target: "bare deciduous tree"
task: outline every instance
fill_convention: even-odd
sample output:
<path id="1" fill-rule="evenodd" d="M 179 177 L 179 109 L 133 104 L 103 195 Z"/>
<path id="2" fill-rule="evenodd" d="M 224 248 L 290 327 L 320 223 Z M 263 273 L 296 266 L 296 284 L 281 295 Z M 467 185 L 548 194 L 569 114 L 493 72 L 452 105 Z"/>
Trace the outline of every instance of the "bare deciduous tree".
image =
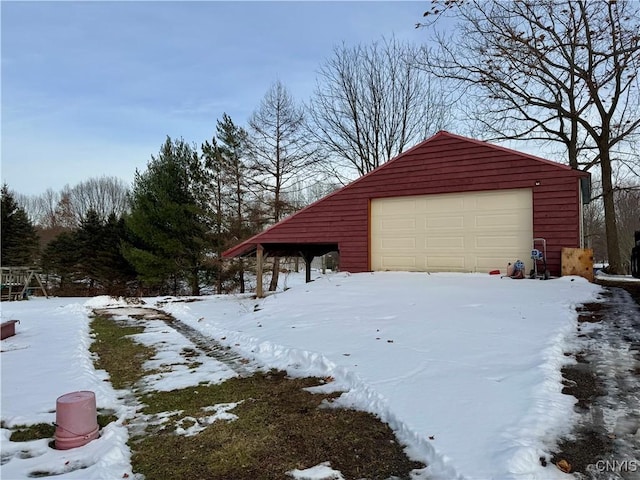
<path id="1" fill-rule="evenodd" d="M 436 48 L 425 48 L 422 63 L 426 71 L 456 82 L 456 87 L 464 90 L 467 103 L 474 99 L 475 116 L 486 139 L 534 139 L 560 142 L 566 149 L 569 164 L 574 168 L 600 166 L 609 264 L 612 272 L 620 272 L 622 268 L 616 222 L 613 179 L 616 161 L 625 155 L 612 155 L 614 147 L 626 152 L 625 143 L 636 142 L 640 127 L 640 98 L 638 72 L 640 65 L 640 8 L 633 1 L 541 0 L 506 1 L 452 0 L 443 4 L 434 0 L 431 9 L 424 14 L 429 18 L 441 18 L 443 11 L 451 13 L 458 22 L 457 36 L 451 38 L 435 32 Z M 428 23 L 428 27 L 438 25 L 436 21 Z"/>
<path id="2" fill-rule="evenodd" d="M 251 165 L 255 181 L 260 189 L 270 194 L 272 222 L 279 222 L 286 210 L 284 193 L 294 179 L 314 163 L 316 159 L 304 127 L 305 123 L 304 110 L 296 104 L 292 96 L 280 81 L 276 81 L 269 89 L 262 100 L 258 109 L 254 112 L 249 121 Z M 269 289 L 273 291 L 277 287 L 279 263 L 277 257 L 274 261 L 273 273 Z"/>
<path id="3" fill-rule="evenodd" d="M 37 195 L 32 195 L 16 194 L 16 200 L 25 211 L 33 224 L 41 228 L 54 228 L 59 226 L 56 217 L 56 208 L 61 199 L 61 193 L 49 188 L 43 194 Z"/>
<path id="4" fill-rule="evenodd" d="M 630 260 L 631 248 L 635 246 L 634 233 L 636 230 L 640 230 L 640 184 L 630 185 L 617 189 L 615 195 L 616 208 L 620 238 L 621 257 L 627 265 Z"/>
<path id="5" fill-rule="evenodd" d="M 625 268 L 629 266 L 629 262 L 631 250 L 634 245 L 634 232 L 640 228 L 640 183 L 629 181 L 620 183 L 615 189 L 615 205 L 620 243 L 620 251 L 622 262 Z M 596 180 L 595 194 L 593 200 L 584 209 L 584 234 L 586 246 L 594 250 L 594 260 L 599 263 L 607 261 L 606 234 L 600 182 Z"/>
<path id="6" fill-rule="evenodd" d="M 414 61 L 418 52 L 416 48 L 392 38 L 371 44 L 348 47 L 344 45 L 335 48 L 332 56 L 320 68 L 315 91 L 310 103 L 310 131 L 325 148 L 328 158 L 341 160 L 344 165 L 362 175 L 374 169 L 400 153 L 408 146 L 445 127 L 449 110 L 441 91 L 436 90 L 425 73 L 417 68 Z"/>
<path id="7" fill-rule="evenodd" d="M 119 219 L 127 210 L 129 189 L 120 178 L 103 176 L 96 178 L 91 178 L 72 186 L 67 185 L 59 193 L 50 188 L 42 194 L 32 196 L 18 195 L 19 201 L 34 224 L 42 228 L 78 227 L 85 218 L 87 213 L 92 210 L 97 213 L 101 221 L 106 221 L 112 213 Z"/>
<path id="8" fill-rule="evenodd" d="M 98 218 L 102 221 L 106 221 L 111 214 L 115 214 L 117 218 L 121 217 L 128 209 L 128 188 L 122 180 L 116 177 L 111 177 L 104 176 L 85 180 L 70 188 L 66 187 L 63 192 L 63 195 L 68 195 L 71 206 L 78 224 L 84 220 L 88 212 L 92 210 L 98 214 Z"/>
<path id="9" fill-rule="evenodd" d="M 594 260 L 597 264 L 606 261 L 606 243 L 603 212 L 601 198 L 591 200 L 591 202 L 583 207 L 583 234 L 585 247 L 593 250 Z"/>

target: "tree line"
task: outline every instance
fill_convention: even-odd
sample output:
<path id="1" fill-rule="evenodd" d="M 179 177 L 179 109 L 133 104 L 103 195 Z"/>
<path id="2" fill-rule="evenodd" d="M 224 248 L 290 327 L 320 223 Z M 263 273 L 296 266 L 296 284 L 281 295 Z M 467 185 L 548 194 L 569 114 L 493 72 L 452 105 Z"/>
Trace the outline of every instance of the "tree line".
<path id="1" fill-rule="evenodd" d="M 222 252 L 327 192 L 317 188 L 304 188 L 300 175 L 315 162 L 315 154 L 302 131 L 302 111 L 282 84 L 276 83 L 267 93 L 263 101 L 250 120 L 252 136 L 225 114 L 217 121 L 215 135 L 198 146 L 181 139 L 166 138 L 157 155 L 152 155 L 145 171 L 137 171 L 130 190 L 116 178 L 104 177 L 85 181 L 58 194 L 48 191 L 41 196 L 21 199 L 4 184 L 2 191 L 2 266 L 39 266 L 47 276 L 48 282 L 57 294 L 92 295 L 103 293 L 114 295 L 200 293 L 201 284 L 209 286 L 217 293 L 245 290 L 245 261 L 222 262 Z M 279 268 L 275 259 L 272 289 L 276 287 Z"/>
<path id="2" fill-rule="evenodd" d="M 481 139 L 532 142 L 569 166 L 593 172 L 595 199 L 585 210 L 585 240 L 596 250 L 596 258 L 609 262 L 611 273 L 623 272 L 628 238 L 638 226 L 640 178 L 638 147 L 640 99 L 640 7 L 634 2 L 527 0 L 517 2 L 434 0 L 417 26 L 427 33 L 427 42 L 418 46 L 392 38 L 357 46 L 338 45 L 319 69 L 315 91 L 307 104 L 297 103 L 282 82 L 274 82 L 244 128 L 225 114 L 216 122 L 214 136 L 197 145 L 169 136 L 144 170 L 136 173 L 131 189 L 115 178 L 93 178 L 57 193 L 49 190 L 39 197 L 25 197 L 3 188 L 2 264 L 39 263 L 60 285 L 125 292 L 198 293 L 201 285 L 211 285 L 214 291 L 245 290 L 247 263 L 243 260 L 222 263 L 221 252 L 353 179 L 367 173 L 440 129 L 449 129 Z M 275 288 L 279 267 L 275 258 L 270 288 Z M 17 243 L 11 232 L 22 238 Z"/>
<path id="3" fill-rule="evenodd" d="M 213 292 L 246 291 L 246 260 L 222 261 L 222 252 L 340 186 L 318 170 L 318 153 L 308 135 L 305 113 L 281 82 L 275 82 L 249 120 L 249 129 L 238 126 L 226 113 L 216 123 L 214 135 L 199 146 L 180 138 L 166 138 L 157 155 L 152 155 L 144 171 L 136 171 L 131 188 L 112 177 L 92 178 L 56 193 L 50 190 L 39 196 L 28 197 L 11 192 L 6 184 L 2 189 L 2 265 L 37 266 L 43 270 L 54 293 L 81 295 L 110 294 L 114 295 L 199 293 L 203 284 Z M 274 261 L 270 289 L 276 289 L 280 269 L 277 257 Z"/>

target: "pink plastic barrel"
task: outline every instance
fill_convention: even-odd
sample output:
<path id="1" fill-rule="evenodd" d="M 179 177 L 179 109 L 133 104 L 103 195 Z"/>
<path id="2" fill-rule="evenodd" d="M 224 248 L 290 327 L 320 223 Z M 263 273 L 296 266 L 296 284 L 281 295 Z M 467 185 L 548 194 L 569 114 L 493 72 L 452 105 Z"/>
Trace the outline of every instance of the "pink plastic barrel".
<path id="1" fill-rule="evenodd" d="M 90 391 L 76 391 L 58 397 L 56 404 L 56 418 L 55 445 L 56 449 L 64 450 L 83 446 L 98 437 L 98 430 L 96 404 L 95 394 Z"/>

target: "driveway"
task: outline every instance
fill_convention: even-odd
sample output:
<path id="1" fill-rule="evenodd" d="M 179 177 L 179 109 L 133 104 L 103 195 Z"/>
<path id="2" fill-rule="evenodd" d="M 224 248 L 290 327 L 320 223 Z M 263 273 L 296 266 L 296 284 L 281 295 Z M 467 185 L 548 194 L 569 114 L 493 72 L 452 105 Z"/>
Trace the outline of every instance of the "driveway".
<path id="1" fill-rule="evenodd" d="M 597 282 L 606 287 L 600 302 L 587 304 L 581 309 L 577 329 L 577 340 L 574 351 L 566 353 L 576 358 L 576 364 L 563 368 L 564 386 L 563 393 L 577 397 L 575 408 L 578 420 L 572 437 L 562 440 L 553 460 L 556 464 L 565 459 L 572 472 L 579 472 L 589 479 L 640 479 L 640 282 L 615 282 L 607 280 Z"/>

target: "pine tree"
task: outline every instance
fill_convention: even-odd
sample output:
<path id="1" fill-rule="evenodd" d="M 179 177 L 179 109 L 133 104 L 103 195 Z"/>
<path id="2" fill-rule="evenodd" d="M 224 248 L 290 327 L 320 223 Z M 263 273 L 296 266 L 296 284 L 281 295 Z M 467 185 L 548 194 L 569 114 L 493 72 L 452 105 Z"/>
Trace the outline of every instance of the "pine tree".
<path id="1" fill-rule="evenodd" d="M 77 239 L 74 231 L 66 231 L 61 233 L 45 247 L 42 260 L 43 270 L 49 274 L 55 274 L 58 278 L 58 286 L 61 292 L 65 293 L 69 285 L 81 278 L 81 272 L 78 271 L 78 265 L 80 261 L 80 252 L 77 246 Z"/>
<path id="2" fill-rule="evenodd" d="M 92 209 L 87 212 L 81 223 L 80 227 L 73 235 L 76 243 L 79 256 L 77 266 L 78 273 L 83 276 L 85 280 L 89 282 L 88 286 L 92 290 L 98 286 L 100 282 L 99 274 L 100 262 L 98 255 L 104 249 L 103 240 L 103 226 L 97 212 Z"/>
<path id="3" fill-rule="evenodd" d="M 95 253 L 99 259 L 97 276 L 106 289 L 106 293 L 112 295 L 123 295 L 129 293 L 127 285 L 135 279 L 136 272 L 132 265 L 127 261 L 123 255 L 121 246 L 126 236 L 126 231 L 124 219 L 112 212 L 107 219 L 102 228 L 102 235 L 101 250 Z"/>
<path id="4" fill-rule="evenodd" d="M 77 282 L 77 286 L 86 285 L 91 295 L 101 292 L 113 295 L 128 295 L 127 283 L 135 278 L 135 271 L 122 255 L 120 246 L 125 236 L 124 222 L 122 218 L 118 219 L 115 214 L 111 214 L 106 221 L 100 219 L 99 214 L 94 210 L 88 210 L 79 228 L 68 232 L 64 232 L 49 243 L 45 249 L 43 257 L 43 265 L 46 271 L 58 275 L 60 279 L 60 288 L 65 291 L 69 283 Z"/>
<path id="5" fill-rule="evenodd" d="M 25 210 L 18 206 L 13 193 L 9 191 L 8 185 L 4 184 L 0 192 L 1 202 L 1 222 L 0 226 L 1 230 L 1 264 L 4 266 L 30 266 L 35 262 L 37 254 L 38 238 L 34 227 L 31 223 Z"/>
<path id="6" fill-rule="evenodd" d="M 225 112 L 222 119 L 217 121 L 217 132 L 220 154 L 223 160 L 224 176 L 228 192 L 226 196 L 229 220 L 228 233 L 230 243 L 239 243 L 255 233 L 249 228 L 247 220 L 247 205 L 246 196 L 247 192 L 248 170 L 246 163 L 246 159 L 248 144 L 248 134 L 244 129 L 235 125 L 231 118 Z M 237 271 L 240 293 L 245 293 L 244 262 L 240 257 L 235 266 Z"/>
<path id="7" fill-rule="evenodd" d="M 173 141 L 168 136 L 157 157 L 152 157 L 145 172 L 136 172 L 133 189 L 131 212 L 125 219 L 125 225 L 134 238 L 123 245 L 123 255 L 135 268 L 142 281 L 156 287 L 162 287 L 171 281 L 173 294 L 178 294 L 180 281 L 189 279 L 192 295 L 199 295 L 199 275 L 203 265 L 204 256 L 208 247 L 207 236 L 208 229 L 206 212 L 200 193 L 206 180 L 205 169 L 196 151 L 182 139 Z"/>

